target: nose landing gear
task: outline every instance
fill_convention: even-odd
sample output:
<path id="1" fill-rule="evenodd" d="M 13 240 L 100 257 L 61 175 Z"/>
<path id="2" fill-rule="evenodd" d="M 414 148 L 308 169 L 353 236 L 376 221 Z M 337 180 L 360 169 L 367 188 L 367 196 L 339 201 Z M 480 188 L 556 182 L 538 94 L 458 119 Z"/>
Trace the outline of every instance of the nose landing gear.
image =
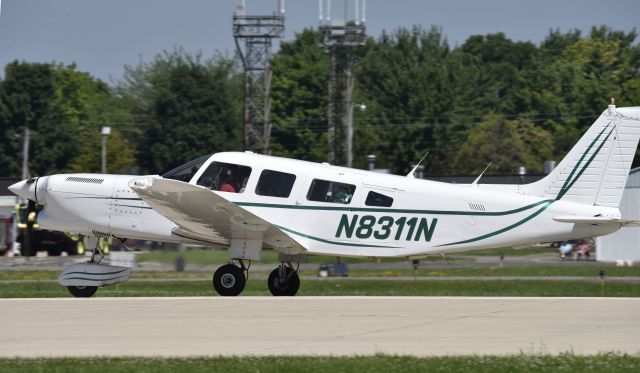
<path id="1" fill-rule="evenodd" d="M 67 286 L 68 291 L 75 297 L 82 298 L 87 298 L 93 296 L 96 292 L 98 287 L 94 286 Z"/>

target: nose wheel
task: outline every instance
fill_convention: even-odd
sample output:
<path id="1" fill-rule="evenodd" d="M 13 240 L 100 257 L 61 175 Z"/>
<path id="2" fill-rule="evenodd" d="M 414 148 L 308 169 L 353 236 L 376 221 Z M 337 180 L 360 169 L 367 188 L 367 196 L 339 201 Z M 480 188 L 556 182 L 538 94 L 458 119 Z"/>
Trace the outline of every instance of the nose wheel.
<path id="1" fill-rule="evenodd" d="M 268 287 L 273 296 L 294 296 L 300 288 L 300 280 L 296 270 L 294 270 L 290 263 L 282 263 L 279 267 L 273 270 L 269 276 L 268 281 Z"/>
<path id="2" fill-rule="evenodd" d="M 220 267 L 214 272 L 213 279 L 213 286 L 217 293 L 222 296 L 236 296 L 240 294 L 246 285 L 246 277 L 245 273 L 246 269 L 241 261 L 241 267 L 234 264 L 227 264 Z"/>
<path id="3" fill-rule="evenodd" d="M 97 290 L 97 286 L 67 286 L 68 291 L 75 297 L 83 298 L 87 298 L 93 296 Z"/>

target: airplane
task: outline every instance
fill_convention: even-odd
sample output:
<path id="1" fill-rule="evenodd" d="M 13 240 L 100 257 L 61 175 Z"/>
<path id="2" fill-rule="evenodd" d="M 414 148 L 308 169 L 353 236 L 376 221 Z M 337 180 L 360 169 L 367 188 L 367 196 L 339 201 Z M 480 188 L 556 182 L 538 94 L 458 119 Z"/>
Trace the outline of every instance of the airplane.
<path id="1" fill-rule="evenodd" d="M 38 217 L 41 226 L 51 229 L 88 235 L 228 247 L 230 262 L 218 268 L 213 275 L 213 288 L 221 296 L 238 296 L 245 287 L 250 262 L 259 260 L 263 249 L 270 248 L 278 251 L 280 264 L 269 274 L 268 287 L 274 296 L 294 296 L 299 289 L 300 281 L 295 263 L 304 262 L 309 255 L 364 257 L 401 257 L 417 259 L 436 254 L 500 247 L 515 247 L 605 235 L 627 226 L 640 226 L 639 220 L 623 220 L 618 208 L 640 136 L 640 107 L 617 108 L 612 101 L 554 170 L 538 182 L 521 185 L 452 184 L 361 170 L 245 152 L 224 152 L 201 157 L 160 175 L 62 174 L 25 179 L 8 188 L 14 193 L 44 206 Z M 89 262 L 75 264 L 64 269 L 58 280 L 76 297 L 90 297 L 100 287 L 129 280 L 131 268 L 100 264 L 101 252 L 96 246 Z"/>

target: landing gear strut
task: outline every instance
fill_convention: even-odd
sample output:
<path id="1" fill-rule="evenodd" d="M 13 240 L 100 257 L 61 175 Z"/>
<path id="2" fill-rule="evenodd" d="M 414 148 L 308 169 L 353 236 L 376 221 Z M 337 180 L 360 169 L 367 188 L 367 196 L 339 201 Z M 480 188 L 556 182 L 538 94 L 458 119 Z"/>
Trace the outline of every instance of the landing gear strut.
<path id="1" fill-rule="evenodd" d="M 300 281 L 296 268 L 295 271 L 290 263 L 282 263 L 279 267 L 273 270 L 269 276 L 268 281 L 268 287 L 273 296 L 294 296 L 299 289 Z"/>
<path id="2" fill-rule="evenodd" d="M 246 285 L 246 280 L 248 276 L 248 268 L 246 268 L 243 261 L 239 259 L 240 267 L 234 264 L 229 263 L 220 267 L 214 272 L 213 279 L 213 286 L 217 293 L 222 296 L 236 296 L 240 294 Z"/>

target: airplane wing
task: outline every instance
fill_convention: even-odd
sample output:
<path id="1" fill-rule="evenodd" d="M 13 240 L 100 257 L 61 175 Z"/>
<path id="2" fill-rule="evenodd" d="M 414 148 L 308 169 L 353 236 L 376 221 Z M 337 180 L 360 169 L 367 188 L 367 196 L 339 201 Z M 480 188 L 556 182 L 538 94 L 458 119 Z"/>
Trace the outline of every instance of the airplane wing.
<path id="1" fill-rule="evenodd" d="M 599 225 L 612 224 L 619 225 L 622 227 L 640 227 L 640 220 L 629 220 L 619 219 L 604 217 L 582 216 L 560 216 L 554 218 L 555 221 L 567 223 L 584 224 L 595 224 Z"/>
<path id="2" fill-rule="evenodd" d="M 302 252 L 307 251 L 304 247 L 276 226 L 257 216 L 206 188 L 171 179 L 144 177 L 130 181 L 129 185 L 143 200 L 157 212 L 179 226 L 172 232 L 177 235 L 196 240 L 224 245 L 228 245 L 231 239 L 261 239 L 268 247 L 295 252 Z"/>

